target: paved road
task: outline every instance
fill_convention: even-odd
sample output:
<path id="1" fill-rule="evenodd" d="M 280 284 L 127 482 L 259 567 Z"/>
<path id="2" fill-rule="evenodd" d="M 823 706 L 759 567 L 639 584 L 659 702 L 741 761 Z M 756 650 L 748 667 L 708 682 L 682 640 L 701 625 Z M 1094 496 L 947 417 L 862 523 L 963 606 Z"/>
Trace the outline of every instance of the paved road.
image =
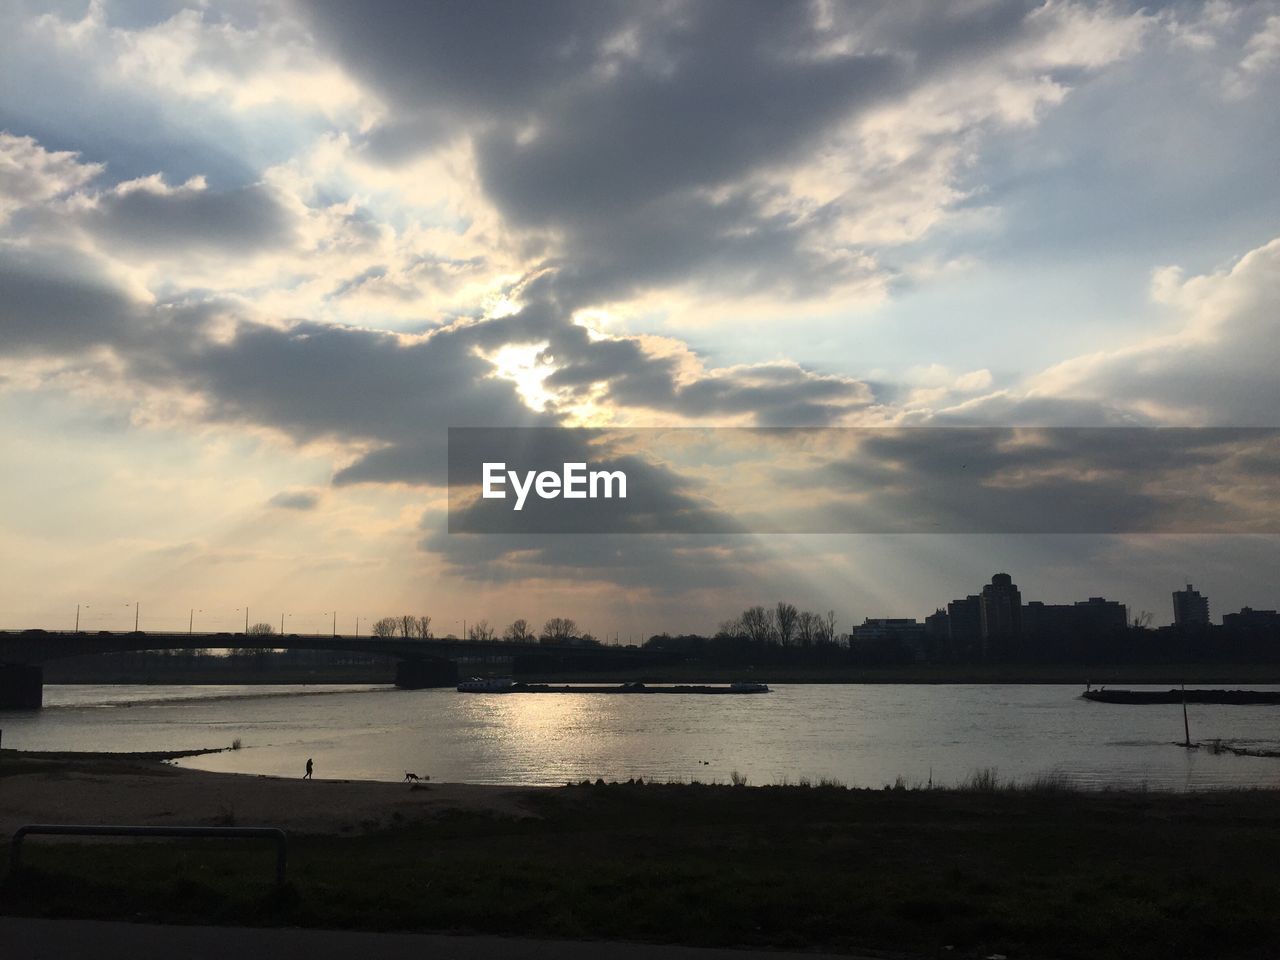
<path id="1" fill-rule="evenodd" d="M 0 917 L 0 956 L 7 960 L 60 960 L 87 956 L 97 960 L 145 960 L 149 958 L 182 958 L 186 960 L 340 960 L 406 960 L 413 957 L 434 960 L 752 960 L 857 960 L 848 956 L 711 949 L 627 943 L 536 940 L 493 937 L 287 929 L 178 926 L 61 919 L 55 920 Z"/>

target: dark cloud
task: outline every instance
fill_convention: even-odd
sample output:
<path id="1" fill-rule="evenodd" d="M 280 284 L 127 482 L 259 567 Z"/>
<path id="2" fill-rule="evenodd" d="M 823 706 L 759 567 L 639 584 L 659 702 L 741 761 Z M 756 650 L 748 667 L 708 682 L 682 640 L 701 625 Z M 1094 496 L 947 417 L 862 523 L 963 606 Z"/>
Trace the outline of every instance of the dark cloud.
<path id="1" fill-rule="evenodd" d="M 597 61 L 600 44 L 621 27 L 626 5 L 608 0 L 589 3 L 559 0 L 530 4 L 513 0 L 460 4 L 424 4 L 403 0 L 357 6 L 338 0 L 306 0 L 296 5 L 305 12 L 322 42 L 332 47 L 357 75 L 394 98 L 401 112 L 401 124 L 440 115 L 457 120 L 476 112 L 519 117 L 550 88 L 576 81 Z"/>
<path id="2" fill-rule="evenodd" d="M 1280 451 L 1280 431 L 1243 428 L 1161 429 L 1134 428 L 911 428 L 847 431 L 835 454 L 800 460 L 803 470 L 775 467 L 770 473 L 781 489 L 807 490 L 811 500 L 801 508 L 755 521 L 741 517 L 751 530 L 771 521 L 781 529 L 800 532 L 843 531 L 854 532 L 1034 533 L 1038 534 L 1275 532 L 1280 526 L 1274 507 L 1280 474 L 1275 468 Z M 856 448 L 848 457 L 838 454 L 840 446 Z"/>
<path id="3" fill-rule="evenodd" d="M 733 535 L 605 535 L 571 534 L 478 535 L 447 533 L 438 526 L 441 518 L 433 514 L 423 518 L 424 536 L 420 542 L 421 548 L 442 558 L 452 573 L 471 580 L 504 583 L 537 580 L 611 584 L 637 591 L 650 590 L 660 594 L 682 594 L 705 589 L 745 587 L 758 580 L 766 591 L 786 593 L 791 587 L 789 574 L 768 568 L 769 551 L 752 537 Z"/>
<path id="4" fill-rule="evenodd" d="M 107 283 L 87 283 L 85 264 L 13 255 L 5 262 L 12 294 L 0 308 L 0 316 L 14 340 L 28 352 L 62 355 L 97 345 L 112 347 L 134 381 L 200 395 L 209 420 L 274 427 L 301 442 L 333 438 L 368 450 L 335 474 L 336 483 L 385 482 L 444 484 L 447 426 L 533 427 L 558 424 L 557 412 L 530 410 L 513 383 L 494 376 L 492 364 L 481 356 L 511 344 L 545 344 L 543 359 L 557 368 L 548 385 L 579 392 L 598 387 L 618 406 L 696 418 L 741 416 L 763 423 L 827 423 L 869 399 L 865 385 L 845 378 L 821 376 L 788 363 L 711 371 L 681 370 L 672 359 L 650 355 L 634 339 L 594 339 L 537 286 L 528 288 L 529 304 L 515 315 L 488 321 L 460 321 L 418 337 L 308 321 L 282 326 L 235 319 L 236 306 L 212 301 L 136 305 Z"/>
<path id="5" fill-rule="evenodd" d="M 531 5 L 500 0 L 459 5 L 385 3 L 355 7 L 335 0 L 308 0 L 300 3 L 321 42 L 331 47 L 352 71 L 392 101 L 394 119 L 371 135 L 374 148 L 396 158 L 466 135 L 472 140 L 484 188 L 511 224 L 553 234 L 561 295 L 567 306 L 618 298 L 644 287 L 674 284 L 694 276 L 713 289 L 807 296 L 863 279 L 882 270 L 857 242 L 830 242 L 833 208 L 790 213 L 757 178 L 808 159 L 835 127 L 950 70 L 1037 42 L 1052 25 L 1052 18 L 1030 16 L 1036 5 L 1020 2 L 955 5 L 944 10 L 921 4 L 674 2 L 655 6 L 587 1 Z"/>
<path id="6" fill-rule="evenodd" d="M 292 218 L 267 189 L 257 185 L 226 191 L 181 187 L 166 191 L 143 187 L 101 194 L 94 208 L 84 214 L 81 223 L 107 245 L 145 254 L 182 256 L 209 251 L 225 254 L 252 253 L 291 242 Z"/>
<path id="7" fill-rule="evenodd" d="M 268 505 L 275 507 L 285 509 L 301 511 L 309 511 L 315 509 L 319 502 L 319 495 L 312 491 L 283 491 L 270 498 Z"/>
<path id="8" fill-rule="evenodd" d="M 3 334 L 4 352 L 74 354 L 97 345 L 118 342 L 131 335 L 134 325 L 144 322 L 145 310 L 101 276 L 95 264 L 76 251 L 49 249 L 34 251 L 0 244 L 0 330 Z"/>

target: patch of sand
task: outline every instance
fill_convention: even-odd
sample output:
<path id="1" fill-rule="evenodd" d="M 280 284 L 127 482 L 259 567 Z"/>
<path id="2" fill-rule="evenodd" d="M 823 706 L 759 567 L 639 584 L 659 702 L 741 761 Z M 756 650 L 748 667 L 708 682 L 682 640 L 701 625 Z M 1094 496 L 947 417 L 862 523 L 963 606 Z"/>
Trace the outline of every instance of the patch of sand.
<path id="1" fill-rule="evenodd" d="M 466 784 L 433 783 L 421 786 L 368 781 L 304 780 L 187 770 L 159 763 L 100 761 L 70 765 L 31 763 L 31 772 L 12 772 L 0 778 L 0 832 L 8 835 L 25 823 L 274 826 L 303 833 L 353 834 L 437 816 L 453 809 L 509 816 L 535 816 L 529 800 L 542 788 L 481 786 Z"/>

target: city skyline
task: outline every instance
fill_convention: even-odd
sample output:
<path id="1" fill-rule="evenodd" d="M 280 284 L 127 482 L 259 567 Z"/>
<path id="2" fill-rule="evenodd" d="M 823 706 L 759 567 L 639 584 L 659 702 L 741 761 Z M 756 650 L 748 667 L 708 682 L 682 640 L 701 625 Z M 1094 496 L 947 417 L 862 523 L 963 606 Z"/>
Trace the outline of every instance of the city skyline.
<path id="1" fill-rule="evenodd" d="M 970 600 L 974 605 L 974 615 L 981 618 L 979 603 L 1000 577 L 1004 588 L 1011 588 L 1022 616 L 1030 608 L 1083 608 L 1103 604 L 1123 609 L 1122 624 L 1146 627 L 1186 627 L 1215 624 L 1209 596 L 1188 583 L 1172 592 L 1167 623 L 1157 610 L 1138 609 L 1118 596 L 1090 595 L 1084 598 L 1029 596 L 1020 590 L 1010 574 L 998 572 L 976 592 L 935 605 L 933 614 L 888 615 L 879 613 L 836 615 L 836 636 L 852 635 L 859 626 L 892 622 L 926 627 L 935 614 L 958 615 L 953 608 Z M 338 611 L 310 612 L 273 612 L 268 604 L 254 611 L 244 606 L 230 611 L 189 607 L 186 620 L 188 632 L 203 634 L 246 632 L 250 626 L 264 626 L 281 635 L 289 633 L 354 636 L 371 635 L 378 619 L 401 619 L 399 614 L 388 617 L 386 613 L 364 616 L 344 614 L 340 625 Z M 78 604 L 74 611 L 73 631 L 88 632 L 107 628 L 107 623 L 146 628 L 156 632 L 183 632 L 172 615 L 153 616 L 149 611 L 146 623 L 142 623 L 140 602 L 108 604 L 109 613 L 93 612 L 93 604 Z M 606 644 L 639 644 L 650 636 L 677 633 L 711 635 L 715 630 L 674 631 L 670 629 L 637 632 L 613 630 L 596 631 L 570 617 L 579 628 L 579 636 L 590 636 Z M 468 637 L 467 619 L 444 620 L 416 607 L 412 614 L 431 623 L 431 635 L 442 638 Z M 1229 623 L 1229 619 L 1276 612 L 1254 604 L 1267 602 L 1255 600 L 1234 610 L 1219 606 L 1218 625 Z M 500 636 L 507 623 L 476 615 L 470 621 L 473 625 L 482 622 Z M 56 632 L 65 629 L 55 624 L 25 624 L 0 629 L 46 629 Z M 1203 605 L 1203 619 L 1185 612 L 1188 603 L 1198 609 Z M 987 630 L 980 618 L 971 628 L 979 634 Z M 1020 627 L 1015 630 L 1035 635 L 1035 627 Z M 519 618 L 536 627 L 540 619 Z M 849 630 L 838 628 L 847 621 Z"/>

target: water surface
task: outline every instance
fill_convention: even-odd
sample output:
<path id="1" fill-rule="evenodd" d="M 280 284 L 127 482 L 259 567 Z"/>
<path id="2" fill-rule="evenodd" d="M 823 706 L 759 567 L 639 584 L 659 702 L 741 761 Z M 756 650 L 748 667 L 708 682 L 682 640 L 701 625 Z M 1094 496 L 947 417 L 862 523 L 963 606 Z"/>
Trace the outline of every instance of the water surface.
<path id="1" fill-rule="evenodd" d="M 312 756 L 318 777 L 400 780 L 408 770 L 437 780 L 501 784 L 555 784 L 597 778 L 726 781 L 735 770 L 757 784 L 833 777 L 850 785 L 879 787 L 901 777 L 908 783 L 957 783 L 981 768 L 996 768 L 1001 778 L 1026 780 L 1050 773 L 1089 787 L 1143 785 L 1171 789 L 1280 785 L 1280 760 L 1181 750 L 1181 705 L 1130 706 L 1083 702 L 1075 685 L 869 685 L 780 685 L 771 694 L 746 696 L 490 695 L 366 686 L 47 686 L 44 711 L 0 713 L 4 746 L 32 750 L 166 750 L 228 746 L 239 737 L 244 749 L 182 760 L 187 767 L 297 777 Z M 1193 740 L 1221 740 L 1244 746 L 1280 751 L 1280 707 L 1192 705 L 1189 710 Z"/>

